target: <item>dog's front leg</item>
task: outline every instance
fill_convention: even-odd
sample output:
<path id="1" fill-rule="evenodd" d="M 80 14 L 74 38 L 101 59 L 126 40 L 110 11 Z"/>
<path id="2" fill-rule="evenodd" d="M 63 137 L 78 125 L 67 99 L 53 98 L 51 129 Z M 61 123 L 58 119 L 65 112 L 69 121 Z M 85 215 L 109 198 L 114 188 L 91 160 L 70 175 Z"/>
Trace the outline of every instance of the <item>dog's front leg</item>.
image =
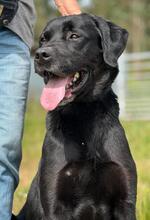
<path id="1" fill-rule="evenodd" d="M 73 215 L 73 219 L 76 220 L 96 220 L 96 209 L 91 200 L 87 199 L 88 200 L 84 200 L 80 202 L 80 203 L 75 210 Z M 110 220 L 108 219 L 107 219 L 105 220 Z"/>
<path id="2" fill-rule="evenodd" d="M 106 204 L 102 203 L 103 204 L 100 204 L 98 209 L 97 210 L 96 216 L 95 220 L 111 220 L 112 219 L 110 207 Z"/>
<path id="3" fill-rule="evenodd" d="M 131 203 L 125 201 L 125 203 L 124 201 L 121 205 L 121 203 L 117 206 L 115 207 L 114 214 L 113 212 L 114 218 L 112 219 L 117 220 L 136 220 L 135 210 L 135 206 Z"/>

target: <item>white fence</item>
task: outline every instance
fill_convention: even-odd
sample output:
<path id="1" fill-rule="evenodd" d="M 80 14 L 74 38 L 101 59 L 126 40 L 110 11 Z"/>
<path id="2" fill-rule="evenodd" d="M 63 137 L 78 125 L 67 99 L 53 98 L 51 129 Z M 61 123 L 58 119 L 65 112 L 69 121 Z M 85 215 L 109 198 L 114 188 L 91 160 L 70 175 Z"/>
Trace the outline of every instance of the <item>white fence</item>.
<path id="1" fill-rule="evenodd" d="M 127 120 L 150 120 L 150 52 L 145 52 L 141 53 L 125 53 L 120 57 L 119 62 L 119 67 L 120 71 L 118 76 L 114 83 L 113 87 L 115 91 L 118 96 L 120 107 L 120 118 Z M 29 96 L 30 97 L 38 98 L 39 99 L 43 85 L 43 82 L 40 77 L 36 74 L 32 74 L 31 79 L 30 85 Z M 34 69 L 32 65 L 32 72 L 34 72 Z"/>
<path id="2" fill-rule="evenodd" d="M 114 89 L 118 95 L 119 99 L 120 107 L 120 117 L 127 120 L 150 120 L 150 52 L 142 52 L 144 53 L 139 53 L 123 54 L 119 60 L 120 73 L 119 74 L 115 83 L 114 84 Z"/>

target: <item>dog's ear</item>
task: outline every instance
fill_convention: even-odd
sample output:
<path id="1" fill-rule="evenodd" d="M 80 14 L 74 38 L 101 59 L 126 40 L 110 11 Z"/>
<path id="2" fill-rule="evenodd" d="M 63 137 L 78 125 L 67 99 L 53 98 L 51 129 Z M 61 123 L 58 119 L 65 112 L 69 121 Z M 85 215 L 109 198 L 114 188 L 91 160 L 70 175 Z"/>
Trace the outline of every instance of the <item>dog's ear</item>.
<path id="1" fill-rule="evenodd" d="M 100 34 L 102 47 L 103 51 L 104 62 L 113 67 L 117 66 L 117 61 L 119 57 L 125 49 L 128 37 L 128 32 L 124 29 L 116 25 L 109 21 L 107 21 L 100 17 L 91 15 L 94 22 L 96 26 L 96 28 L 99 34 Z"/>

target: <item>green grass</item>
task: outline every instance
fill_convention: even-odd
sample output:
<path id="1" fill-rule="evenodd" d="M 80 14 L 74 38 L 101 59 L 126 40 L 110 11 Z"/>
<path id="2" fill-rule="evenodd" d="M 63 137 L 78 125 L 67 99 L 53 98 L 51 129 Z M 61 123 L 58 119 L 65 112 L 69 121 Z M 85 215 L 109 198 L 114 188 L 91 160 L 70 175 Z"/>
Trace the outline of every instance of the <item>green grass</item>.
<path id="1" fill-rule="evenodd" d="M 23 142 L 23 158 L 20 171 L 20 183 L 18 188 L 15 194 L 14 203 L 14 208 L 13 210 L 16 214 L 21 208 L 26 198 L 27 193 L 32 179 L 36 172 L 41 153 L 41 147 L 43 142 L 45 131 L 45 116 L 46 114 L 39 105 L 35 102 L 30 101 L 27 111 L 25 123 L 24 137 Z M 150 220 L 150 158 L 150 122 L 146 121 L 133 121 L 127 122 L 123 121 L 122 124 L 125 129 L 126 133 L 134 159 L 136 162 L 138 173 L 138 186 L 137 207 L 137 214 L 138 220 Z"/>
<path id="2" fill-rule="evenodd" d="M 150 220 L 150 122 L 148 121 L 137 121 L 125 122 L 126 121 L 122 122 L 123 126 L 125 129 L 128 140 L 130 145 L 131 151 L 137 166 L 138 178 L 138 183 L 137 212 L 137 216 L 138 220 Z"/>

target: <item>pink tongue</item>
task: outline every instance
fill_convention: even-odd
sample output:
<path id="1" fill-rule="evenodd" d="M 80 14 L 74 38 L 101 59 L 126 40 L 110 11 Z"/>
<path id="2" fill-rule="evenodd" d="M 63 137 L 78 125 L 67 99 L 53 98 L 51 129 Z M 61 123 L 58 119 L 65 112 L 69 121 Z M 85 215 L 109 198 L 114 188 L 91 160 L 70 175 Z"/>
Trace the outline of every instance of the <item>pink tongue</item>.
<path id="1" fill-rule="evenodd" d="M 49 81 L 44 88 L 42 92 L 42 94 L 40 100 L 41 104 L 45 110 L 49 111 L 54 110 L 63 99 L 65 96 L 65 88 L 67 84 L 71 81 L 70 77 L 62 78 L 59 77 L 54 79 L 49 80 Z"/>

